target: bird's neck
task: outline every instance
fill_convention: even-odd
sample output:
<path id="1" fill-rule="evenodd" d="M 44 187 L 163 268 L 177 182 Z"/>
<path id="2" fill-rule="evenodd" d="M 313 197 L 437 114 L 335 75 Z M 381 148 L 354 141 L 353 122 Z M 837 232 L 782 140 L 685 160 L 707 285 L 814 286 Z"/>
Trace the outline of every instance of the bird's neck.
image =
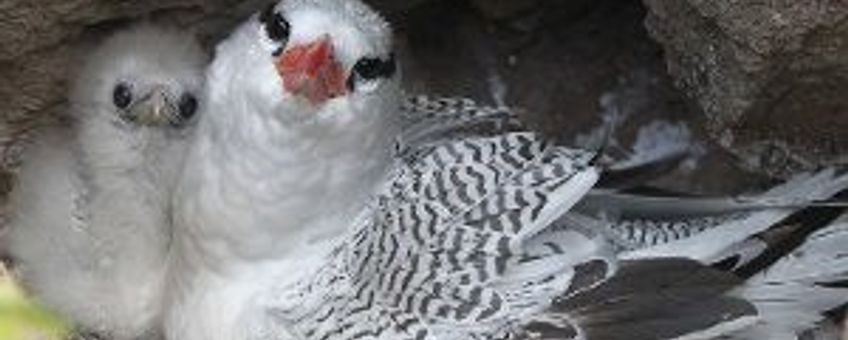
<path id="1" fill-rule="evenodd" d="M 175 198 L 175 239 L 169 280 L 174 286 L 165 328 L 177 339 L 222 339 L 243 338 L 241 330 L 263 327 L 254 323 L 265 318 L 264 309 L 254 303 L 266 290 L 287 285 L 309 275 L 318 268 L 337 241 L 360 214 L 373 191 L 384 175 L 389 156 L 385 146 L 369 145 L 368 138 L 331 145 L 310 145 L 309 139 L 275 121 L 249 123 L 245 121 L 201 125 L 196 142 L 191 148 L 183 176 Z M 222 303 L 229 307 L 225 314 L 218 311 Z"/>
<path id="2" fill-rule="evenodd" d="M 279 261 L 329 252 L 327 240 L 343 235 L 362 209 L 384 176 L 390 157 L 390 137 L 352 136 L 349 141 L 337 136 L 316 137 L 309 127 L 292 128 L 275 119 L 255 120 L 239 117 L 223 124 L 219 121 L 200 126 L 199 137 L 191 152 L 177 199 L 177 228 L 186 230 L 190 235 L 185 246 L 200 261 L 216 270 L 228 270 L 227 263 L 235 267 L 243 263 Z"/>

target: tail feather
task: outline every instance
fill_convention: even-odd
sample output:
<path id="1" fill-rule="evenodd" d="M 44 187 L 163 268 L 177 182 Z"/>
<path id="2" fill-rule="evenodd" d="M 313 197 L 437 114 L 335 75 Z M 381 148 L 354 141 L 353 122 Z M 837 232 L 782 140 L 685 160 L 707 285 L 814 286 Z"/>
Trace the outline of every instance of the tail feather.
<path id="1" fill-rule="evenodd" d="M 815 174 L 803 175 L 760 196 L 743 200 L 729 200 L 658 196 L 647 198 L 613 193 L 600 201 L 613 197 L 611 205 L 618 217 L 645 216 L 659 220 L 702 214 L 706 216 L 736 211 L 736 217 L 719 222 L 711 229 L 668 242 L 624 251 L 620 258 L 637 260 L 642 259 L 683 257 L 706 263 L 714 263 L 716 268 L 745 279 L 745 283 L 727 293 L 736 300 L 719 300 L 728 303 L 739 300 L 750 304 L 755 312 L 728 323 L 722 323 L 694 332 L 680 335 L 680 339 L 775 339 L 800 340 L 802 335 L 815 337 L 809 339 L 827 339 L 818 330 L 831 311 L 840 309 L 848 303 L 848 215 L 843 216 L 846 208 L 839 204 L 818 204 L 833 197 L 834 202 L 847 197 L 848 177 L 833 170 L 826 170 Z M 667 306 L 669 310 L 686 312 L 687 306 Z M 615 334 L 603 333 L 602 339 L 619 337 Z M 727 330 L 738 327 L 740 331 L 728 336 Z M 650 319 L 639 323 L 650 330 Z M 613 327 L 607 327 L 604 332 L 615 332 Z M 657 333 L 657 338 L 664 338 L 668 334 Z M 601 317 L 619 322 L 621 318 Z M 704 305 L 711 304 L 705 296 Z"/>
<path id="2" fill-rule="evenodd" d="M 712 262 L 718 267 L 728 271 L 732 271 L 745 278 L 749 278 L 770 267 L 796 249 L 815 232 L 830 225 L 845 212 L 845 208 L 815 206 L 804 209 L 796 213 L 765 231 L 757 234 L 739 243 L 729 247 Z M 845 196 L 841 194 L 836 196 Z"/>
<path id="3" fill-rule="evenodd" d="M 622 255 L 631 259 L 657 257 L 686 257 L 705 262 L 714 261 L 734 247 L 757 235 L 766 231 L 788 218 L 801 208 L 760 208 L 748 212 L 738 217 L 729 220 L 691 237 L 683 238 L 655 246 L 634 250 Z M 827 199 L 848 188 L 848 175 L 837 175 L 834 170 L 825 170 L 814 175 L 800 177 L 768 192 L 762 197 L 776 197 L 782 200 L 793 201 L 817 201 Z M 673 206 L 666 206 L 667 214 L 676 215 Z M 718 211 L 713 207 L 707 207 L 707 210 Z M 730 211 L 736 208 L 730 207 Z"/>
<path id="4" fill-rule="evenodd" d="M 748 278 L 756 276 L 766 270 L 774 277 L 781 277 L 785 279 L 792 277 L 799 279 L 806 276 L 810 276 L 815 279 L 831 282 L 840 281 L 838 277 L 824 278 L 815 276 L 824 273 L 833 274 L 832 268 L 845 268 L 848 261 L 841 256 L 848 256 L 848 251 L 841 250 L 838 242 L 846 240 L 845 217 L 840 217 L 847 210 L 843 208 L 816 208 L 805 209 L 793 215 L 776 227 L 758 235 L 757 239 L 768 245 L 759 256 L 734 271 L 739 275 Z M 799 260 L 793 258 L 800 255 L 807 259 Z"/>
<path id="5" fill-rule="evenodd" d="M 604 215 L 608 217 L 620 219 L 677 219 L 771 209 L 786 209 L 801 208 L 812 205 L 825 204 L 830 205 L 835 203 L 822 202 L 848 187 L 848 175 L 838 174 L 832 168 L 817 173 L 800 175 L 786 183 L 757 196 L 749 197 L 734 197 L 724 198 L 702 197 L 654 196 L 607 190 L 594 190 L 576 208 L 579 212 L 593 216 Z"/>
<path id="6" fill-rule="evenodd" d="M 749 301 L 755 305 L 762 315 L 762 322 L 748 332 L 754 334 L 764 334 L 774 338 L 797 339 L 803 332 L 816 327 L 826 319 L 826 314 L 848 303 L 848 289 L 838 283 L 848 281 L 848 215 L 844 215 L 827 227 L 811 234 L 801 246 L 782 258 L 767 269 L 753 276 L 742 286 L 733 291 L 733 295 Z"/>

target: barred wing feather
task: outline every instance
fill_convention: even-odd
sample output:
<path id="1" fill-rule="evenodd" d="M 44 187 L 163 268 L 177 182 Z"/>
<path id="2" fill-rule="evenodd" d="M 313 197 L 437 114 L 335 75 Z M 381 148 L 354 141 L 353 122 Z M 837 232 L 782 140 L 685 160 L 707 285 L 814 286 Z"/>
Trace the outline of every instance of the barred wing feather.
<path id="1" fill-rule="evenodd" d="M 620 266 L 606 236 L 580 216 L 567 213 L 594 187 L 600 176 L 595 153 L 557 146 L 523 129 L 509 112 L 478 108 L 471 102 L 446 100 L 408 120 L 394 171 L 372 203 L 320 269 L 304 281 L 282 289 L 285 302 L 269 309 L 273 318 L 299 339 L 348 340 L 437 339 L 441 340 L 490 339 L 567 339 L 624 339 L 648 322 L 674 336 L 727 321 L 723 316 L 747 316 L 751 307 L 742 301 L 722 297 L 729 278 L 693 261 L 675 259 L 626 262 L 624 278 L 615 279 Z M 702 273 L 680 285 L 658 279 L 668 268 L 679 269 L 683 274 Z M 668 322 L 672 316 L 682 316 L 693 320 L 678 325 Z M 687 310 L 684 314 L 660 313 L 664 306 Z M 667 286 L 666 294 L 649 294 L 657 283 Z M 656 314 L 640 317 L 640 308 L 653 305 Z M 601 330 L 620 321 L 627 325 L 606 333 Z M 697 307 L 698 303 L 715 307 L 709 310 Z M 635 290 L 623 282 L 640 283 Z M 718 289 L 706 289 L 719 281 Z"/>
<path id="2" fill-rule="evenodd" d="M 379 197 L 371 212 L 335 254 L 322 275 L 300 289 L 302 301 L 312 301 L 320 305 L 301 309 L 315 312 L 287 320 L 297 332 L 310 339 L 454 339 L 487 338 L 506 331 L 514 321 L 544 309 L 554 297 L 567 289 L 574 274 L 572 266 L 595 256 L 589 250 L 557 267 L 538 266 L 539 254 L 531 255 L 525 252 L 525 243 L 563 214 L 593 186 L 600 170 L 591 165 L 592 153 L 549 145 L 538 134 L 514 132 L 496 136 L 447 140 L 420 157 L 399 162 L 396 174 Z M 586 238 L 577 232 L 571 236 L 573 242 L 580 243 Z M 286 311 L 278 311 L 277 315 L 284 316 Z"/>

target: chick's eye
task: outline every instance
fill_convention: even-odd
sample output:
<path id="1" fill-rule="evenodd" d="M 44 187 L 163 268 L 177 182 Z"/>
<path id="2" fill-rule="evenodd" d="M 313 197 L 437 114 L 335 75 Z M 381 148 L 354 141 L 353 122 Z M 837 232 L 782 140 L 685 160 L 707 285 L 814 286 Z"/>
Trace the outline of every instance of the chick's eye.
<path id="1" fill-rule="evenodd" d="M 112 99 L 115 106 L 121 109 L 125 109 L 131 104 L 132 100 L 132 93 L 130 87 L 125 83 L 119 83 L 114 89 L 112 95 Z"/>
<path id="2" fill-rule="evenodd" d="M 195 96 L 187 93 L 181 97 L 179 105 L 179 111 L 180 117 L 184 120 L 188 120 L 194 116 L 197 110 L 198 106 L 198 102 Z"/>
<path id="3" fill-rule="evenodd" d="M 260 16 L 260 21 L 264 24 L 264 28 L 269 38 L 274 41 L 284 43 L 288 40 L 290 33 L 290 25 L 283 15 L 275 11 L 275 7 L 272 3 Z"/>

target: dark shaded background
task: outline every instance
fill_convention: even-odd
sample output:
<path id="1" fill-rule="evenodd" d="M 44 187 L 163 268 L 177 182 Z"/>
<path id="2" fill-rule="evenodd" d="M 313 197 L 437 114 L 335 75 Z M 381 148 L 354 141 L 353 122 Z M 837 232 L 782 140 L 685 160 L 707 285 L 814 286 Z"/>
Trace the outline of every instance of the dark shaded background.
<path id="1" fill-rule="evenodd" d="M 468 96 L 485 103 L 509 105 L 520 110 L 528 121 L 545 132 L 570 139 L 600 126 L 605 115 L 615 112 L 627 117 L 615 132 L 623 148 L 631 144 L 639 128 L 658 120 L 686 125 L 692 132 L 695 140 L 705 151 L 694 169 L 683 170 L 659 184 L 677 189 L 711 193 L 736 193 L 758 187 L 766 179 L 741 170 L 732 157 L 711 142 L 704 132 L 704 113 L 676 89 L 667 73 L 662 48 L 649 37 L 643 22 L 647 11 L 640 2 L 613 0 L 579 1 L 530 1 L 525 5 L 506 6 L 484 5 L 470 1 L 430 1 L 391 15 L 403 47 L 407 81 L 411 90 L 441 94 Z"/>

